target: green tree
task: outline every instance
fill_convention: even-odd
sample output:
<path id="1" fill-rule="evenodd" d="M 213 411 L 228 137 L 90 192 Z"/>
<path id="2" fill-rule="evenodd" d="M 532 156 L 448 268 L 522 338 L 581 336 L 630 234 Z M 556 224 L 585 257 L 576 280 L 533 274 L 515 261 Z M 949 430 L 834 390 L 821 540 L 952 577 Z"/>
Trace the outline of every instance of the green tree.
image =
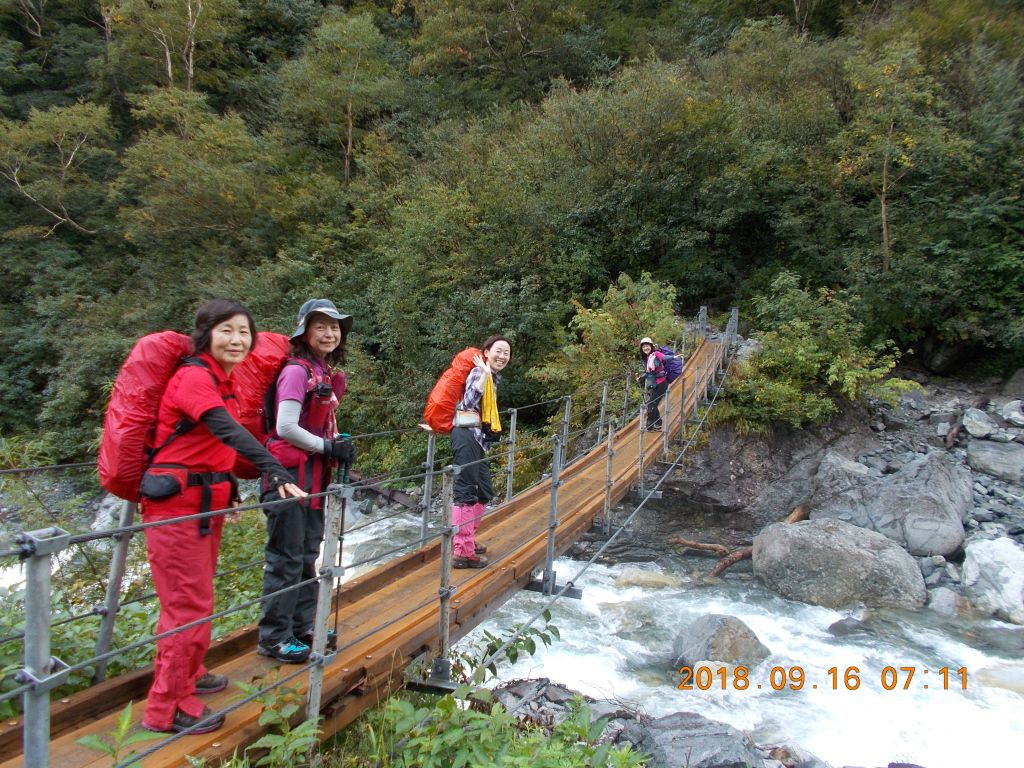
<path id="1" fill-rule="evenodd" d="M 222 80 L 225 76 L 218 63 L 224 58 L 224 42 L 239 21 L 239 8 L 237 0 L 120 0 L 110 6 L 104 6 L 104 19 L 109 22 L 111 45 L 110 66 L 120 70 L 129 81 L 128 89 L 133 90 L 145 85 L 159 85 L 191 91 L 195 85 L 209 86 Z"/>
<path id="2" fill-rule="evenodd" d="M 44 111 L 32 110 L 26 121 L 0 120 L 0 176 L 28 209 L 22 227 L 7 229 L 7 237 L 48 237 L 63 226 L 81 235 L 94 235 L 103 218 L 104 208 L 99 202 L 104 194 L 104 183 L 109 175 L 114 155 L 112 148 L 113 133 L 107 109 L 99 105 L 79 104 Z"/>
<path id="3" fill-rule="evenodd" d="M 344 154 L 343 176 L 349 180 L 357 125 L 359 121 L 386 108 L 401 93 L 401 81 L 385 55 L 386 43 L 369 13 L 350 15 L 337 8 L 326 13 L 302 55 L 284 67 L 280 73 L 282 114 L 300 130 L 306 141 L 329 149 L 340 146 Z"/>

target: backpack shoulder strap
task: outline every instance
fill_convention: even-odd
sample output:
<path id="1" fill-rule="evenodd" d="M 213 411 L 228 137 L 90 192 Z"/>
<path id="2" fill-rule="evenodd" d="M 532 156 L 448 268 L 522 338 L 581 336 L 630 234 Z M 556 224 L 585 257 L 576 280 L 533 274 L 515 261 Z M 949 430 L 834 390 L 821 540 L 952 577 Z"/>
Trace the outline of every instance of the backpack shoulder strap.
<path id="1" fill-rule="evenodd" d="M 174 429 L 162 443 L 148 451 L 150 462 L 154 460 L 157 453 L 177 438 L 187 433 L 196 427 L 198 423 L 183 417 L 175 425 Z M 219 382 L 207 362 L 196 356 L 186 356 L 181 359 L 178 367 L 199 367 L 207 370 L 212 380 L 215 389 L 218 389 Z M 224 400 L 235 396 L 221 396 Z"/>

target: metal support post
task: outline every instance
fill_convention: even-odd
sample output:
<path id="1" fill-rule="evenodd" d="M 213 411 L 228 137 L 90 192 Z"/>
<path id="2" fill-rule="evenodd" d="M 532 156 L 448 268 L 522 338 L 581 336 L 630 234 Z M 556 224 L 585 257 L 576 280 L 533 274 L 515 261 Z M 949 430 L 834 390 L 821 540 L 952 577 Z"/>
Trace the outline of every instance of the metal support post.
<path id="1" fill-rule="evenodd" d="M 116 542 L 110 564 L 102 617 L 97 637 L 94 656 L 101 657 L 110 650 L 116 618 L 120 607 L 120 595 L 126 568 L 127 554 L 133 534 L 121 532 L 113 535 Z M 126 528 L 132 524 L 138 506 L 135 502 L 124 501 L 118 523 L 118 528 Z M 105 680 L 108 659 L 103 659 L 96 664 L 92 681 L 93 685 Z"/>
<path id="2" fill-rule="evenodd" d="M 622 413 L 622 418 L 620 422 L 620 426 L 624 426 L 627 421 L 630 389 L 632 378 L 631 372 L 627 371 L 626 375 L 624 401 Z"/>
<path id="3" fill-rule="evenodd" d="M 611 531 L 611 499 L 613 484 L 613 468 L 615 453 L 614 447 L 615 433 L 615 425 L 610 423 L 607 437 L 606 460 L 606 480 L 603 510 L 604 514 L 604 531 L 605 535 L 610 535 Z"/>
<path id="4" fill-rule="evenodd" d="M 309 658 L 310 663 L 306 715 L 306 720 L 315 720 L 319 718 L 323 684 L 324 667 L 335 659 L 336 651 L 327 654 L 328 634 L 328 622 L 331 612 L 331 600 L 336 581 L 344 576 L 344 568 L 341 564 L 340 547 L 345 516 L 348 502 L 354 498 L 354 489 L 349 484 L 330 484 L 327 490 L 330 495 L 326 497 L 325 530 L 322 565 L 319 571 L 319 578 L 316 609 L 314 619 L 312 648 Z"/>
<path id="5" fill-rule="evenodd" d="M 66 547 L 71 535 L 67 532 L 55 526 L 19 534 L 16 538 L 26 564 L 25 598 L 24 667 L 16 676 L 17 682 L 32 686 L 23 695 L 23 745 L 24 765 L 34 768 L 48 768 L 50 736 L 50 690 L 66 682 L 68 665 L 50 655 L 50 613 L 52 555 Z"/>
<path id="6" fill-rule="evenodd" d="M 517 431 L 517 409 L 512 409 L 510 413 L 510 422 L 508 446 L 508 453 L 506 473 L 507 479 L 505 498 L 507 502 L 511 501 L 513 494 L 513 488 Z"/>
<path id="7" fill-rule="evenodd" d="M 428 434 L 427 455 L 424 464 L 425 474 L 422 499 L 421 500 L 421 538 L 426 540 L 429 530 L 429 517 L 431 509 L 431 500 L 433 489 L 434 465 L 436 450 L 436 433 L 431 429 Z"/>
<path id="8" fill-rule="evenodd" d="M 555 575 L 553 566 L 558 520 L 558 495 L 560 483 L 560 476 L 564 455 L 564 445 L 558 435 L 553 437 L 552 471 L 550 485 L 550 500 L 544 574 L 543 579 L 543 594 L 549 595 L 554 593 Z"/>
<path id="9" fill-rule="evenodd" d="M 667 383 L 665 395 L 662 397 L 664 408 L 664 413 L 662 423 L 662 446 L 663 458 L 667 457 L 670 437 L 671 433 L 671 402 L 670 393 L 671 385 Z"/>
<path id="10" fill-rule="evenodd" d="M 609 385 L 608 381 L 604 381 L 603 385 L 598 426 L 598 434 L 596 442 L 598 445 L 603 441 L 607 408 Z"/>
<path id="11" fill-rule="evenodd" d="M 638 476 L 639 484 L 638 488 L 641 495 L 644 491 L 644 475 L 645 453 L 645 440 L 647 432 L 646 423 L 647 425 L 647 413 L 646 408 L 641 408 L 640 423 L 640 430 L 638 436 Z"/>
<path id="12" fill-rule="evenodd" d="M 443 533 L 441 541 L 439 597 L 439 635 L 438 652 L 433 662 L 429 683 L 451 683 L 450 636 L 450 610 L 451 598 L 455 591 L 451 584 L 453 552 L 453 540 L 455 531 L 452 521 L 452 512 L 454 488 L 454 480 L 460 470 L 460 466 L 446 467 L 444 472 L 442 497 Z"/>
<path id="13" fill-rule="evenodd" d="M 572 396 L 568 394 L 565 398 L 565 406 L 563 415 L 561 432 L 562 460 L 563 465 L 569 462 L 568 454 L 569 452 L 569 435 L 572 401 Z"/>
<path id="14" fill-rule="evenodd" d="M 710 358 L 706 351 L 703 361 L 702 368 L 701 398 L 703 406 L 707 406 L 710 404 L 709 393 L 709 387 L 711 363 Z"/>

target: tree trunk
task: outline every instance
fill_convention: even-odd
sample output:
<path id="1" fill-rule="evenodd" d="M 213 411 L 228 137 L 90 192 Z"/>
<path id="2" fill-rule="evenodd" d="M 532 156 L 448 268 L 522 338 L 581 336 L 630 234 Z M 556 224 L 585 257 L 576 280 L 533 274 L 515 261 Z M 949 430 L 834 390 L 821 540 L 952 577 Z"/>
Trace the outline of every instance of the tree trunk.
<path id="1" fill-rule="evenodd" d="M 890 157 L 894 127 L 894 122 L 890 122 L 887 136 L 885 158 L 884 156 L 882 183 L 880 195 L 882 232 L 882 248 L 883 254 L 882 271 L 887 272 L 889 268 L 890 252 L 890 236 L 887 209 L 887 199 L 889 188 L 890 164 Z"/>

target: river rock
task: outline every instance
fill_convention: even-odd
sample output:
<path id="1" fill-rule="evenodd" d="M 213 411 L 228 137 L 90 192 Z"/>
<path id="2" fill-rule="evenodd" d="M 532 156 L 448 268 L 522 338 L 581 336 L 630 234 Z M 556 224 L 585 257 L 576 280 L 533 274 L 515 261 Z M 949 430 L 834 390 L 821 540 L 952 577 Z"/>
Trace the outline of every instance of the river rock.
<path id="1" fill-rule="evenodd" d="M 1024 398 L 1024 368 L 1016 371 L 1003 385 L 1001 392 L 1003 396 L 1017 398 Z"/>
<path id="2" fill-rule="evenodd" d="M 1018 664 L 1000 664 L 980 669 L 974 673 L 974 680 L 981 684 L 986 686 L 1006 689 L 1024 695 L 1024 665 Z"/>
<path id="3" fill-rule="evenodd" d="M 1024 484 L 1024 446 L 1016 443 L 996 443 L 988 441 L 971 440 L 967 449 L 967 460 L 972 469 L 1017 484 Z"/>
<path id="4" fill-rule="evenodd" d="M 770 655 L 770 651 L 743 622 L 733 616 L 713 614 L 708 614 L 698 618 L 679 631 L 673 643 L 673 653 L 676 658 L 675 667 L 696 665 L 700 661 L 709 660 L 750 667 L 755 666 Z"/>
<path id="5" fill-rule="evenodd" d="M 964 427 L 972 437 L 980 438 L 984 438 L 998 431 L 999 427 L 987 413 L 977 408 L 968 408 L 964 413 L 962 422 Z"/>
<path id="6" fill-rule="evenodd" d="M 1001 413 L 1002 417 L 1010 424 L 1017 427 L 1024 427 L 1024 401 L 1017 399 L 1010 402 L 1003 406 Z"/>
<path id="7" fill-rule="evenodd" d="M 651 588 L 676 588 L 682 586 L 682 579 L 674 575 L 635 568 L 626 568 L 615 578 L 615 586 L 621 588 L 633 586 Z"/>
<path id="8" fill-rule="evenodd" d="M 989 540 L 974 540 L 967 545 L 962 574 L 962 584 L 965 592 L 972 604 L 986 615 L 992 615 L 1016 624 L 1024 624 L 1024 548 L 1007 537 Z"/>
<path id="9" fill-rule="evenodd" d="M 972 482 L 969 470 L 956 464 L 946 452 L 934 451 L 916 457 L 902 466 L 897 472 L 880 478 L 862 465 L 834 453 L 825 455 L 814 481 L 811 519 L 837 519 L 880 533 L 904 546 L 911 554 L 919 556 L 948 555 L 959 550 L 964 540 L 963 522 L 972 506 Z"/>
<path id="10" fill-rule="evenodd" d="M 924 581 L 916 561 L 897 544 L 881 534 L 835 519 L 818 519 L 791 524 L 779 523 L 769 526 L 753 539 L 753 570 L 769 587 L 784 597 L 833 608 L 839 608 L 861 602 L 871 606 L 918 608 L 924 605 L 926 598 Z"/>
<path id="11" fill-rule="evenodd" d="M 647 727 L 647 731 L 639 747 L 652 756 L 646 764 L 652 768 L 678 768 L 683 765 L 692 768 L 744 768 L 755 765 L 761 765 L 761 756 L 750 738 L 732 726 L 711 720 L 693 712 L 678 712 L 652 721 Z"/>
<path id="12" fill-rule="evenodd" d="M 953 618 L 970 616 L 974 612 L 973 607 L 968 599 L 962 595 L 947 587 L 940 587 L 929 590 L 927 607 L 940 615 Z"/>

